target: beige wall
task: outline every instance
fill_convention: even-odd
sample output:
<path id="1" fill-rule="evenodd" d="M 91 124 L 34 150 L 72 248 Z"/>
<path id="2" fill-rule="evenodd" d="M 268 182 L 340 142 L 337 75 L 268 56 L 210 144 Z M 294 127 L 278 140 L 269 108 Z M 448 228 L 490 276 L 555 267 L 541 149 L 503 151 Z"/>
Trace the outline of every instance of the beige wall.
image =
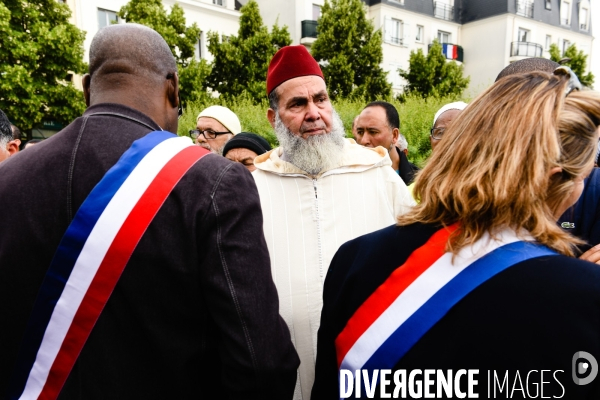
<path id="1" fill-rule="evenodd" d="M 511 36 L 507 29 L 507 15 L 502 15 L 471 23 L 462 26 L 462 45 L 464 49 L 464 75 L 470 77 L 470 85 L 466 92 L 467 95 L 474 96 L 484 90 L 493 83 L 498 73 L 507 65 L 510 45 L 509 41 Z"/>

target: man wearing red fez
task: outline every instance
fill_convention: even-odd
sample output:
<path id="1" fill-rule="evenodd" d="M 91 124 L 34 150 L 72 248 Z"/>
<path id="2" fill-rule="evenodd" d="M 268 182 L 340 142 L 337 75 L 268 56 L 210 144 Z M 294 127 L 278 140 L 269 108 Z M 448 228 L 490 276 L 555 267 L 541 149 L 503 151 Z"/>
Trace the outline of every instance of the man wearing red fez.
<path id="1" fill-rule="evenodd" d="M 381 147 L 365 148 L 346 138 L 342 123 L 331 104 L 321 69 L 315 60 L 303 46 L 288 46 L 279 50 L 272 59 L 267 73 L 267 89 L 270 105 L 267 115 L 281 146 L 257 157 L 255 163 L 257 169 L 253 174 L 259 191 L 264 221 L 264 232 L 270 254 L 272 273 L 280 297 L 280 312 L 290 328 L 291 335 L 301 360 L 294 398 L 309 400 L 314 377 L 317 337 L 322 305 L 322 288 L 330 262 L 340 245 L 359 236 L 394 224 L 397 216 L 407 211 L 414 203 L 404 183 L 392 169 L 387 150 Z"/>

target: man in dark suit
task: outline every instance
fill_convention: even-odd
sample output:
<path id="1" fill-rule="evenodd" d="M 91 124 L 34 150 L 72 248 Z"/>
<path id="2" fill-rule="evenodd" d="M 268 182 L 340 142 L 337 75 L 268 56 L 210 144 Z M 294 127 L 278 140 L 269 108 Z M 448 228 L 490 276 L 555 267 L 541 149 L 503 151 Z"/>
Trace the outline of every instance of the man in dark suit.
<path id="1" fill-rule="evenodd" d="M 179 102 L 177 66 L 167 43 L 154 31 L 140 25 L 126 24 L 103 28 L 91 44 L 89 73 L 83 80 L 87 111 L 62 131 L 0 166 L 0 197 L 5 205 L 0 210 L 0 319 L 3 327 L 0 331 L 0 397 L 19 396 L 19 392 L 44 385 L 30 380 L 36 368 L 24 372 L 18 368 L 38 350 L 29 348 L 30 328 L 34 323 L 38 294 L 53 277 L 46 272 L 57 263 L 59 242 L 76 221 L 88 222 L 79 212 L 109 174 L 137 144 L 154 134 L 182 143 L 185 149 L 204 155 L 187 170 L 165 198 L 129 256 L 124 257 L 126 264 L 69 373 L 64 384 L 54 389 L 61 399 L 145 399 L 222 398 L 283 399 L 292 397 L 299 362 L 286 326 L 279 315 L 277 293 L 271 277 L 269 257 L 262 230 L 263 223 L 258 194 L 253 179 L 243 166 L 202 150 L 189 141 L 161 131 L 177 132 Z M 52 316 L 41 345 L 53 338 L 52 321 L 61 330 L 71 323 Z M 62 292 L 83 292 L 90 289 L 70 279 Z M 61 367 L 62 346 L 52 367 Z M 36 364 L 48 354 L 37 353 Z M 54 378 L 52 369 L 44 386 Z M 26 213 L 15 212 L 15 206 Z M 165 183 L 157 177 L 154 182 Z"/>

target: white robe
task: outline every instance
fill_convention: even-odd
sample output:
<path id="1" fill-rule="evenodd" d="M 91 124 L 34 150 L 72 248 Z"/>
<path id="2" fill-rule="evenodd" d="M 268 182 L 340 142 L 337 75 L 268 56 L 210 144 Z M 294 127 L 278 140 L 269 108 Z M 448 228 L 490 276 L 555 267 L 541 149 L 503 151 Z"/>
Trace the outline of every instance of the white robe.
<path id="1" fill-rule="evenodd" d="M 277 148 L 254 159 L 257 170 L 253 173 L 260 197 L 264 221 L 264 234 L 270 254 L 272 272 L 279 296 L 279 309 L 290 330 L 291 336 L 301 361 L 294 399 L 309 400 L 314 377 L 317 337 L 322 306 L 322 292 L 324 280 L 332 258 L 340 246 L 347 241 L 395 223 L 397 216 L 407 212 L 415 203 L 403 182 L 391 167 L 391 161 L 386 150 L 380 147 L 371 150 L 358 145 L 350 139 L 345 141 L 341 166 L 323 173 L 314 179 L 293 165 L 280 159 L 281 149 Z"/>

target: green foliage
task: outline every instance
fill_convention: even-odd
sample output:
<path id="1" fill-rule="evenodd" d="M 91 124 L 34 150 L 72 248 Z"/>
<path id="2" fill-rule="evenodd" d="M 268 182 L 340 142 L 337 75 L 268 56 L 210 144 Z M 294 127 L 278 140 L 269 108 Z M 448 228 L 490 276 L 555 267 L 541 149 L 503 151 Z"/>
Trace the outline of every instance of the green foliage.
<path id="1" fill-rule="evenodd" d="M 183 9 L 180 5 L 176 3 L 172 6 L 170 14 L 168 14 L 162 4 L 162 0 L 130 0 L 127 4 L 122 7 L 117 15 L 128 22 L 135 22 L 149 27 L 155 30 L 165 39 L 178 63 L 178 64 L 185 68 L 191 61 L 194 55 L 195 47 L 200 33 L 200 29 L 195 23 L 187 28 Z"/>
<path id="2" fill-rule="evenodd" d="M 569 66 L 578 77 L 581 83 L 585 86 L 591 88 L 593 87 L 594 79 L 594 75 L 590 72 L 585 74 L 587 62 L 587 56 L 582 50 L 578 51 L 575 44 L 570 45 L 565 52 L 564 55 L 561 55 L 558 45 L 553 43 L 550 47 L 549 51 L 551 60 L 557 62 L 561 61 L 564 57 L 571 59 L 562 63 L 564 65 Z"/>
<path id="3" fill-rule="evenodd" d="M 200 61 L 192 60 L 187 67 L 178 66 L 180 97 L 184 104 L 191 100 L 192 101 L 206 101 L 211 97 L 207 91 L 206 81 L 211 69 L 210 65 L 206 60 L 202 59 Z"/>
<path id="4" fill-rule="evenodd" d="M 44 121 L 52 121 L 66 125 L 81 114 L 86 109 L 82 93 L 66 80 L 68 74 L 85 72 L 87 68 L 83 61 L 83 42 L 86 34 L 68 22 L 70 11 L 67 5 L 51 0 L 26 1 L 22 0 L 4 0 L 0 5 L 0 107 L 7 115 L 11 121 L 23 131 L 27 131 Z"/>
<path id="5" fill-rule="evenodd" d="M 194 59 L 195 46 L 198 41 L 200 29 L 195 22 L 187 28 L 183 8 L 176 2 L 172 7 L 169 15 L 164 7 L 161 0 L 131 0 L 117 12 L 119 16 L 129 22 L 135 22 L 149 27 L 155 30 L 165 39 L 177 61 L 180 80 L 180 98 L 184 104 L 188 101 L 200 101 L 209 97 L 205 81 L 210 72 L 210 65 L 204 60 L 198 61 Z"/>
<path id="6" fill-rule="evenodd" d="M 372 22 L 366 18 L 366 14 L 363 2 L 359 0 L 326 0 L 322 10 L 321 16 L 318 21 L 318 36 L 311 48 L 312 56 L 322 64 L 322 68 L 331 98 L 363 98 L 370 100 L 389 97 L 391 93 L 391 84 L 386 81 L 386 74 L 380 66 L 383 60 L 381 31 L 375 31 Z"/>
<path id="7" fill-rule="evenodd" d="M 426 57 L 421 48 L 415 52 L 411 50 L 409 61 L 409 70 L 398 69 L 399 75 L 409 83 L 405 88 L 404 94 L 418 94 L 423 97 L 435 96 L 439 97 L 452 96 L 460 96 L 469 83 L 470 77 L 463 78 L 463 65 L 458 65 L 455 61 L 448 62 L 442 52 L 442 47 L 439 42 L 434 41 Z"/>
<path id="8" fill-rule="evenodd" d="M 276 23 L 273 27 L 270 34 L 263 24 L 256 1 L 252 0 L 241 8 L 240 25 L 237 36 L 220 36 L 214 32 L 208 32 L 208 49 L 214 57 L 211 73 L 208 78 L 208 86 L 219 93 L 225 100 L 234 98 L 245 92 L 254 103 L 259 104 L 266 96 L 266 75 L 269 62 L 278 49 L 291 44 L 291 39 L 286 26 L 280 28 Z"/>
<path id="9" fill-rule="evenodd" d="M 434 115 L 443 105 L 460 99 L 456 97 L 450 97 L 440 98 L 433 96 L 426 99 L 416 95 L 407 95 L 402 103 L 398 100 L 390 100 L 399 111 L 401 123 L 401 133 L 405 135 L 409 144 L 409 160 L 418 165 L 422 166 L 431 152 L 429 137 L 429 131 L 432 125 Z M 265 137 L 273 147 L 277 146 L 277 140 L 273 130 L 266 117 L 269 102 L 265 99 L 258 104 L 245 92 L 240 96 L 226 100 L 221 98 L 189 103 L 179 121 L 178 135 L 188 136 L 188 130 L 196 128 L 196 117 L 203 109 L 211 105 L 217 104 L 225 106 L 233 110 L 239 117 L 243 131 L 252 132 Z M 351 131 L 352 121 L 363 109 L 367 102 L 361 99 L 338 99 L 333 104 L 336 111 L 341 117 L 347 137 L 352 137 Z"/>

